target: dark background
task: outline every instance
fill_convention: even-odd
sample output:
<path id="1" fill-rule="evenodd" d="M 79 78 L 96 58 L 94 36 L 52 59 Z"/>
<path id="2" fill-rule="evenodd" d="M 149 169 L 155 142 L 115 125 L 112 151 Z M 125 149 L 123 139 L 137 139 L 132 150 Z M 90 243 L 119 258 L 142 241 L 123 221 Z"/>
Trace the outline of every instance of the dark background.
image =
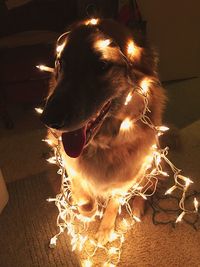
<path id="1" fill-rule="evenodd" d="M 64 30 L 66 26 L 72 22 L 96 12 L 101 17 L 111 17 L 119 20 L 123 23 L 128 23 L 132 30 L 137 29 L 147 37 L 158 52 L 160 60 L 159 73 L 169 99 L 164 116 L 163 124 L 170 127 L 172 131 L 169 140 L 174 141 L 178 140 L 180 146 L 174 146 L 175 150 L 170 149 L 169 156 L 177 167 L 183 170 L 183 174 L 189 177 L 194 181 L 193 188 L 199 192 L 200 188 L 199 179 L 200 168 L 199 164 L 200 146 L 200 105 L 199 50 L 200 0 L 170 0 L 166 1 L 156 0 L 137 0 L 143 20 L 136 21 L 137 16 L 133 10 L 125 9 L 119 17 L 119 2 L 114 0 L 0 0 L 0 267 L 21 267 L 78 266 L 76 256 L 72 254 L 67 235 L 63 235 L 58 242 L 58 247 L 51 251 L 48 246 L 50 238 L 57 233 L 56 221 L 57 211 L 53 203 L 47 203 L 46 198 L 55 196 L 59 189 L 60 176 L 56 173 L 58 168 L 47 163 L 46 159 L 51 156 L 51 150 L 42 140 L 46 135 L 46 129 L 35 112 L 34 107 L 41 104 L 48 88 L 50 74 L 37 70 L 34 66 L 42 63 L 52 67 L 54 63 L 54 47 L 56 39 Z M 120 266 L 199 266 L 200 260 L 199 247 L 200 233 L 183 224 L 174 229 L 169 226 L 153 226 L 150 211 L 141 223 L 134 226 L 124 245 Z M 9 197 L 9 202 L 7 197 L 4 180 L 7 184 Z M 173 183 L 173 177 L 169 177 L 169 183 Z M 123 4 L 127 0 L 119 0 Z"/>

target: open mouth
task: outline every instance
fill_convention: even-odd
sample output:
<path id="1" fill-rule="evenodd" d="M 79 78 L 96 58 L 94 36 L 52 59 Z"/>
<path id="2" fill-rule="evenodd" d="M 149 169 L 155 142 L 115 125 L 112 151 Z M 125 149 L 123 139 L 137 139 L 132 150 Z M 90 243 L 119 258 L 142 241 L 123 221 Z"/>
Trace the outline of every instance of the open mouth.
<path id="1" fill-rule="evenodd" d="M 80 156 L 80 155 L 83 150 L 83 149 L 96 134 L 97 133 L 105 118 L 109 110 L 111 105 L 111 101 L 108 101 L 98 113 L 81 128 L 71 132 L 63 132 L 62 135 L 62 141 L 64 149 L 67 155 L 73 158 Z"/>

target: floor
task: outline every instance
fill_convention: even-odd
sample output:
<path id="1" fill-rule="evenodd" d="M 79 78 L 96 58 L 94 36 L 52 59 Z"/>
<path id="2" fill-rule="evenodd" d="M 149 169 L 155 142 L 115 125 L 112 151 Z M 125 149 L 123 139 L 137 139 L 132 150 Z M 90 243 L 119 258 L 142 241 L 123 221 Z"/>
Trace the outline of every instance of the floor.
<path id="1" fill-rule="evenodd" d="M 168 97 L 168 102 L 166 111 L 164 115 L 164 121 L 174 124 L 177 128 L 183 128 L 200 118 L 200 78 L 191 78 L 193 79 L 188 79 L 180 81 L 176 81 L 168 82 L 164 83 L 164 87 L 166 88 Z"/>

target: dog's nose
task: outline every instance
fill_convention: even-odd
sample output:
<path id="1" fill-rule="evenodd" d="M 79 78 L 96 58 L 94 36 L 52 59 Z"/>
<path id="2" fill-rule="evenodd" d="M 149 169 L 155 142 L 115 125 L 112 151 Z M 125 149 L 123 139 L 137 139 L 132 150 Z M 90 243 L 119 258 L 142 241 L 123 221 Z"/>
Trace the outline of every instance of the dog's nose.
<path id="1" fill-rule="evenodd" d="M 44 111 L 43 112 L 40 117 L 40 119 L 46 126 L 57 130 L 61 129 L 65 126 L 65 122 L 64 119 L 60 119 L 59 117 L 59 119 L 54 116 L 51 116 Z"/>
<path id="2" fill-rule="evenodd" d="M 58 130 L 63 128 L 64 126 L 64 124 L 60 124 L 56 122 L 54 122 L 46 124 L 48 127 Z"/>

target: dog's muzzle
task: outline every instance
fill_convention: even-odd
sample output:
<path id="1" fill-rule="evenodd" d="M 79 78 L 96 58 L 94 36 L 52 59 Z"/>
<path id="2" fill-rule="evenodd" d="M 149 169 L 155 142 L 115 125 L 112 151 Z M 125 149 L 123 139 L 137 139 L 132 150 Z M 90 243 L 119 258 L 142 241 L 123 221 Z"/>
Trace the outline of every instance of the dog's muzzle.
<path id="1" fill-rule="evenodd" d="M 108 101 L 103 107 L 92 119 L 86 121 L 86 123 L 80 128 L 74 131 L 63 132 L 62 135 L 62 140 L 63 146 L 67 155 L 73 158 L 80 156 L 80 155 L 83 150 L 83 149 L 89 142 L 97 133 L 110 109 L 111 101 Z"/>
<path id="2" fill-rule="evenodd" d="M 45 112 L 43 112 L 40 117 L 40 119 L 47 127 L 52 128 L 58 130 L 62 129 L 65 125 L 65 120 L 61 118 L 57 118 L 57 116 L 55 119 L 55 116 L 51 116 Z"/>
<path id="3" fill-rule="evenodd" d="M 92 118 L 88 119 L 83 123 L 79 124 L 75 127 L 71 128 L 67 127 L 66 122 L 66 116 L 60 113 L 59 108 L 56 110 L 48 108 L 48 104 L 45 108 L 41 116 L 41 119 L 44 124 L 50 128 L 57 129 L 55 130 L 60 130 L 63 147 L 67 155 L 73 158 L 79 157 L 82 152 L 84 148 L 89 142 L 97 133 L 103 122 L 109 110 L 111 105 L 111 101 L 108 101 L 101 109 L 100 111 L 95 114 Z M 72 125 L 72 123 L 69 124 Z"/>

